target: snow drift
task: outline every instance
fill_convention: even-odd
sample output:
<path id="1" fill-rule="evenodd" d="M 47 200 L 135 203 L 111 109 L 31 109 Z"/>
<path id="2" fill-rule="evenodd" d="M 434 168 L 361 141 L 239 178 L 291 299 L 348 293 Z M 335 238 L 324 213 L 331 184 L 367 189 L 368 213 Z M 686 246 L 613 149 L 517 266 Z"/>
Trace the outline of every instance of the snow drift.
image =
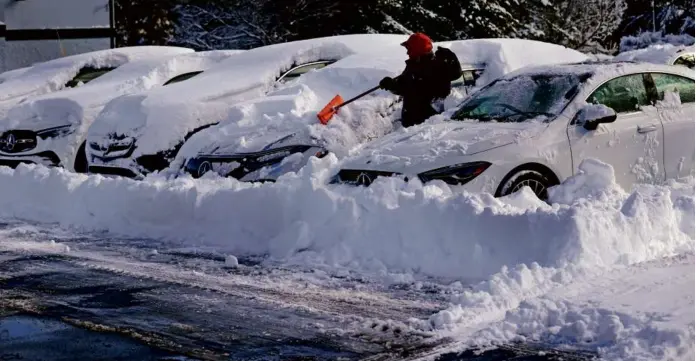
<path id="1" fill-rule="evenodd" d="M 501 267 L 536 263 L 545 267 L 562 267 L 569 264 L 597 266 L 640 262 L 694 247 L 694 206 L 692 188 L 646 186 L 628 194 L 616 186 L 611 168 L 598 162 L 584 162 L 581 173 L 553 191 L 554 206 L 537 201 L 529 192 L 518 193 L 506 199 L 496 199 L 486 194 L 452 193 L 449 187 L 436 185 L 418 186 L 393 179 L 378 181 L 368 189 L 326 186 L 326 182 L 337 164 L 335 157 L 329 156 L 321 160 L 315 159 L 298 174 L 287 174 L 274 184 L 245 184 L 232 179 L 208 177 L 194 181 L 186 176 L 172 181 L 154 177 L 142 182 L 74 174 L 61 170 L 22 165 L 16 170 L 1 168 L 0 215 L 96 230 L 104 230 L 135 237 L 162 238 L 191 245 L 214 247 L 237 255 L 264 254 L 283 260 L 318 260 L 330 266 L 384 272 L 409 272 L 460 279 L 483 279 L 499 271 Z"/>
<path id="2" fill-rule="evenodd" d="M 59 223 L 63 226 L 128 236 L 160 239 L 188 247 L 209 248 L 238 256 L 266 254 L 271 261 L 390 278 L 397 283 L 427 275 L 452 284 L 451 306 L 424 320 L 409 320 L 409 326 L 462 340 L 461 348 L 512 341 L 540 342 L 598 351 L 609 360 L 628 359 L 636 360 L 687 359 L 693 352 L 693 293 L 693 266 L 695 211 L 693 179 L 661 185 L 638 185 L 629 192 L 617 186 L 611 166 L 592 159 L 582 162 L 578 174 L 550 191 L 551 205 L 539 201 L 528 189 L 499 200 L 487 194 L 455 193 L 448 186 L 408 184 L 395 179 L 379 179 L 369 189 L 326 185 L 327 178 L 337 170 L 338 160 L 331 154 L 323 159 L 314 159 L 301 172 L 283 175 L 276 184 L 252 184 L 210 176 L 195 180 L 185 177 L 172 180 L 151 176 L 142 181 L 71 173 L 61 169 L 22 165 L 16 169 L 0 168 L 0 217 Z M 691 263 L 677 267 L 680 273 L 657 273 L 643 264 L 690 253 Z M 678 286 L 675 300 L 657 305 L 646 296 L 665 281 Z M 655 308 L 665 310 L 660 319 L 653 317 Z M 654 286 L 645 289 L 644 279 L 654 279 Z M 461 285 L 474 282 L 470 289 Z"/>

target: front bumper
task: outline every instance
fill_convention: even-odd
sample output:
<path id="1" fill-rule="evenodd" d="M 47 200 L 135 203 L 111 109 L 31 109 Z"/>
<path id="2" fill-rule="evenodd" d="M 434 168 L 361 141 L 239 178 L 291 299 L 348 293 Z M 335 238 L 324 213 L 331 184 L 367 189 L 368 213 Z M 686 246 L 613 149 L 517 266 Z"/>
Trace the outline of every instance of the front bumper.
<path id="1" fill-rule="evenodd" d="M 305 146 L 289 146 L 260 152 L 223 155 L 201 154 L 187 161 L 184 168 L 185 172 L 196 178 L 200 177 L 209 172 L 214 172 L 223 177 L 232 177 L 245 182 L 272 181 L 286 173 L 299 171 L 313 156 L 321 158 L 329 153 L 323 148 L 318 146 L 307 145 Z"/>
<path id="2" fill-rule="evenodd" d="M 51 167 L 57 167 L 62 165 L 60 159 L 55 152 L 49 151 L 42 151 L 42 152 L 26 154 L 8 154 L 0 153 L 0 166 L 7 166 L 15 169 L 19 164 L 38 164 Z"/>

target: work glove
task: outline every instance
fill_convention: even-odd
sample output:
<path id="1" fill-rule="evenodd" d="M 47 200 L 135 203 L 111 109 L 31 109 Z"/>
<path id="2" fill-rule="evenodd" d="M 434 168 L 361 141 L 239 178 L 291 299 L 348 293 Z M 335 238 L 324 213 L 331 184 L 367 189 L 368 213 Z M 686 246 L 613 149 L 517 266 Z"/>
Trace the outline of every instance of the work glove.
<path id="1" fill-rule="evenodd" d="M 379 86 L 380 88 L 386 90 L 391 90 L 393 86 L 394 82 L 394 79 L 390 77 L 385 77 L 380 81 Z"/>

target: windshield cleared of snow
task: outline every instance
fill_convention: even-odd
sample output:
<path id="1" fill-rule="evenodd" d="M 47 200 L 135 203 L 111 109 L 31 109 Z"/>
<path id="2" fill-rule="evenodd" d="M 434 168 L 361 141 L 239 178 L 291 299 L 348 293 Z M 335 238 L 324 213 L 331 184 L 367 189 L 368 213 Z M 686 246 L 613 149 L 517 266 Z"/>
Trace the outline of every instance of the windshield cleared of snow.
<path id="1" fill-rule="evenodd" d="M 472 119 L 480 121 L 515 122 L 522 122 L 534 119 L 550 120 L 561 112 L 576 94 L 582 82 L 587 76 L 578 76 L 574 74 L 533 74 L 519 76 L 508 79 L 500 79 L 473 95 L 464 104 L 452 117 L 457 120 Z"/>

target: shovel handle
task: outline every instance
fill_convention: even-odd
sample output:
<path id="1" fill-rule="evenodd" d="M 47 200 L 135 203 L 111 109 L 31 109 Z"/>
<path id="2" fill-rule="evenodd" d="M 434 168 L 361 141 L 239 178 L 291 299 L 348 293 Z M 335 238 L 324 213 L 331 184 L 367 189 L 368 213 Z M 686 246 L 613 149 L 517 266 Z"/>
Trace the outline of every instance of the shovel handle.
<path id="1" fill-rule="evenodd" d="M 366 91 L 350 99 L 335 107 L 334 110 L 337 110 L 342 107 L 351 103 L 354 101 L 359 99 L 379 89 L 380 87 L 379 85 Z"/>

